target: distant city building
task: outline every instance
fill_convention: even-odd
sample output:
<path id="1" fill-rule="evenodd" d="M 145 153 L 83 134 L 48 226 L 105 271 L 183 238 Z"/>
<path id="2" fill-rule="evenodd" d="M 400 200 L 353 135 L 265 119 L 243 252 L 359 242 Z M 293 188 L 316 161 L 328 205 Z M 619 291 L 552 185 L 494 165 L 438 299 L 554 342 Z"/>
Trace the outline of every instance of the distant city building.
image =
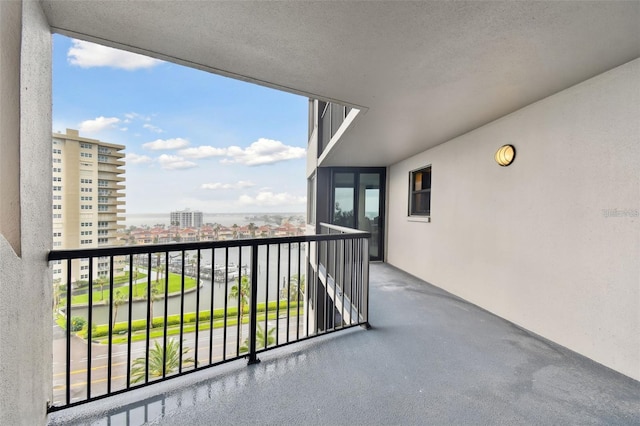
<path id="1" fill-rule="evenodd" d="M 174 211 L 170 213 L 170 224 L 173 226 L 177 226 L 181 228 L 198 228 L 202 227 L 203 221 L 203 213 L 199 211 L 192 211 L 187 209 L 182 211 Z"/>
<path id="2" fill-rule="evenodd" d="M 124 195 L 120 191 L 125 189 L 124 152 L 125 146 L 108 143 L 93 139 L 80 137 L 77 130 L 67 129 L 65 133 L 52 133 L 52 147 L 53 191 L 52 195 L 53 215 L 53 249 L 95 248 L 122 244 L 117 237 L 117 231 L 124 227 Z M 87 260 L 72 263 L 72 282 L 89 279 L 89 269 Z M 107 277 L 110 269 L 108 258 L 96 260 L 93 270 L 94 277 Z M 53 279 L 66 280 L 66 262 L 54 265 Z M 117 261 L 114 265 L 114 276 L 122 273 L 121 264 Z"/>

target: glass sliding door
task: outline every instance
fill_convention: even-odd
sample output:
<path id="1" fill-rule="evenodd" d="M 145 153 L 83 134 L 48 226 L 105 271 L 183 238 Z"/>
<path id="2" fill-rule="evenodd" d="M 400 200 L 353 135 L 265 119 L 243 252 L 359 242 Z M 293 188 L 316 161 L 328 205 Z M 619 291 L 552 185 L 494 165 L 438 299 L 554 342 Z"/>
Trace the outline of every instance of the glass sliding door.
<path id="1" fill-rule="evenodd" d="M 355 228 L 354 216 L 355 196 L 355 177 L 354 173 L 335 173 L 334 176 L 333 195 L 334 199 L 333 206 L 334 206 L 332 223 L 336 225 L 352 228 Z"/>
<path id="2" fill-rule="evenodd" d="M 358 197 L 359 201 L 357 230 L 358 229 L 372 233 L 369 246 L 371 259 L 381 259 L 380 246 L 380 218 L 381 214 L 380 183 L 380 174 L 376 173 L 361 173 L 359 176 L 359 186 Z"/>
<path id="3" fill-rule="evenodd" d="M 370 260 L 382 260 L 384 253 L 383 249 L 384 235 L 384 196 L 385 192 L 384 185 L 386 177 L 385 168 L 351 168 L 347 169 L 337 168 L 332 170 L 332 197 L 333 205 L 331 223 L 342 226 L 363 230 L 371 233 L 370 246 Z"/>

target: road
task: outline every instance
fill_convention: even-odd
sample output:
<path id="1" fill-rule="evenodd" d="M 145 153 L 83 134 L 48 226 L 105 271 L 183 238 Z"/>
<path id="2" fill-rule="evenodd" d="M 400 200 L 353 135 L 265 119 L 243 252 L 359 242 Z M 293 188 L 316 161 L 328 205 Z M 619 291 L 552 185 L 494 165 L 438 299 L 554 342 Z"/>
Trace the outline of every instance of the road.
<path id="1" fill-rule="evenodd" d="M 87 398 L 88 367 L 88 345 L 86 341 L 76 336 L 71 336 L 70 389 L 71 402 L 81 401 Z M 54 405 L 64 405 L 66 396 L 66 338 L 64 330 L 54 324 L 53 331 L 53 393 Z M 140 357 L 144 358 L 146 353 L 146 341 L 138 341 L 131 344 L 131 358 L 127 358 L 127 344 L 112 345 L 111 355 L 111 392 L 126 388 L 127 363 Z M 108 345 L 91 343 L 91 398 L 108 392 L 108 378 L 109 350 Z M 209 330 L 199 331 L 198 340 L 198 366 L 210 364 L 209 353 L 210 345 Z M 222 362 L 224 347 L 224 328 L 213 329 L 213 345 L 211 353 L 211 363 Z M 226 338 L 226 359 L 235 358 L 237 354 L 237 326 L 228 326 Z M 191 349 L 184 357 L 195 357 L 195 333 L 184 333 L 183 338 L 184 344 Z M 280 318 L 278 338 L 280 343 L 287 341 L 287 329 L 286 318 Z M 289 327 L 289 341 L 296 340 L 297 317 L 291 317 Z M 248 323 L 242 326 L 242 341 L 248 334 Z M 299 335 L 303 333 L 303 318 L 300 317 Z M 268 328 L 276 327 L 276 321 L 268 321 Z M 162 345 L 162 337 L 150 340 L 150 347 L 153 347 L 153 340 L 158 340 Z M 179 335 L 166 337 L 179 339 Z M 194 368 L 189 365 L 185 370 Z"/>

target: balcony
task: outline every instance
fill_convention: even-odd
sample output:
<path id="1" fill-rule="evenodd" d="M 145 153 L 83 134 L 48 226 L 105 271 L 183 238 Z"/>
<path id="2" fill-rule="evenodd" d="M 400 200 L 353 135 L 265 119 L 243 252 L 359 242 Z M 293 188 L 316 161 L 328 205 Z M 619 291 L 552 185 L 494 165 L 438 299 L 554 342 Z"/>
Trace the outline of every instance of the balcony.
<path id="1" fill-rule="evenodd" d="M 194 243 L 56 251 L 50 253 L 49 260 L 62 263 L 67 272 L 64 280 L 54 283 L 54 367 L 52 412 L 126 392 L 172 378 L 247 357 L 250 363 L 258 362 L 258 354 L 286 345 L 368 323 L 368 233 L 323 224 L 323 235 Z M 78 280 L 72 275 L 80 264 L 86 264 L 87 281 Z M 173 348 L 177 351 L 176 365 L 169 362 Z M 153 362 L 158 356 L 162 365 L 158 368 Z"/>
<path id="2" fill-rule="evenodd" d="M 110 173 L 121 174 L 125 173 L 125 170 L 121 169 L 122 166 L 118 164 L 112 163 L 110 160 L 109 162 L 99 159 L 98 167 L 98 171 L 102 173 Z"/>
<path id="3" fill-rule="evenodd" d="M 640 420 L 640 383 L 606 368 L 547 340 L 543 339 L 431 285 L 386 264 L 372 264 L 370 272 L 370 309 L 372 330 L 358 328 L 281 348 L 261 355 L 261 363 L 249 366 L 241 360 L 123 395 L 50 414 L 50 424 L 123 424 L 136 425 L 167 422 L 174 424 L 558 424 L 638 424 Z"/>

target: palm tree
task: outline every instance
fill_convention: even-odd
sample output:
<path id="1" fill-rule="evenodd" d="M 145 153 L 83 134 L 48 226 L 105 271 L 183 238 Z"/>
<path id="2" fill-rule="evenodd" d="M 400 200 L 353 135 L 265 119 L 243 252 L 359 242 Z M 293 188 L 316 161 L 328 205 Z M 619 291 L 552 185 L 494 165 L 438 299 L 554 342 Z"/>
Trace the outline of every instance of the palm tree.
<path id="1" fill-rule="evenodd" d="M 139 267 L 135 266 L 133 268 L 133 287 L 135 291 L 134 297 L 138 297 L 138 294 L 139 286 L 136 285 L 138 277 L 138 268 Z"/>
<path id="2" fill-rule="evenodd" d="M 165 265 L 161 264 L 160 253 L 157 253 L 156 256 L 156 278 L 155 282 L 158 283 L 162 273 L 164 270 L 164 266 Z"/>
<path id="3" fill-rule="evenodd" d="M 238 237 L 238 225 L 234 223 L 232 226 L 233 232 L 233 239 L 237 239 Z"/>
<path id="4" fill-rule="evenodd" d="M 296 275 L 291 276 L 289 289 L 290 287 L 289 301 L 298 301 L 298 295 L 302 296 L 305 288 L 305 274 L 300 277 L 296 274 Z"/>
<path id="5" fill-rule="evenodd" d="M 275 336 L 273 335 L 275 331 L 275 327 L 270 328 L 265 335 L 263 328 L 258 324 L 256 332 L 256 349 L 265 348 L 275 343 Z M 247 352 L 249 351 L 249 339 L 248 337 L 240 348 L 240 353 Z"/>
<path id="6" fill-rule="evenodd" d="M 249 277 L 245 275 L 243 275 L 240 280 L 240 284 L 236 283 L 231 287 L 229 295 L 229 299 L 239 299 L 240 305 L 239 317 L 238 330 L 238 340 L 241 340 L 242 336 L 242 327 L 244 314 L 244 310 L 245 306 L 249 303 L 249 296 L 251 291 Z"/>
<path id="7" fill-rule="evenodd" d="M 188 261 L 189 267 L 189 269 L 191 276 L 196 277 L 196 274 L 197 256 L 198 258 L 197 254 L 194 254 L 191 258 L 190 256 Z"/>
<path id="8" fill-rule="evenodd" d="M 162 347 L 158 342 L 158 340 L 154 341 L 154 347 L 149 350 L 148 363 L 148 371 L 149 377 L 163 377 L 163 367 L 164 372 L 167 376 L 175 372 L 180 367 L 180 354 L 185 355 L 191 350 L 184 345 L 180 353 L 180 343 L 171 337 L 167 342 L 166 349 L 166 358 Z M 147 357 L 141 357 L 133 360 L 131 371 L 131 383 L 133 384 L 145 380 L 145 374 L 147 363 Z M 193 358 L 183 358 L 182 363 L 183 367 L 196 364 Z"/>
<path id="9" fill-rule="evenodd" d="M 104 300 L 103 287 L 107 282 L 107 278 L 105 277 L 99 277 L 95 279 L 95 284 L 99 286 L 100 288 L 100 293 L 101 299 L 99 300 L 103 301 Z"/>
<path id="10" fill-rule="evenodd" d="M 153 284 L 151 288 L 151 300 L 149 305 L 150 311 L 151 324 L 150 325 L 152 329 L 153 327 L 153 320 L 154 316 L 153 311 L 153 303 L 159 300 L 163 298 L 162 297 L 158 284 Z"/>
<path id="11" fill-rule="evenodd" d="M 115 325 L 118 311 L 118 307 L 123 304 L 126 303 L 126 297 L 120 290 L 116 290 L 115 296 L 113 302 L 114 312 L 113 310 L 112 329 L 116 326 Z"/>
<path id="12" fill-rule="evenodd" d="M 250 236 L 253 238 L 257 237 L 256 236 L 256 231 L 257 227 L 252 221 L 250 224 L 249 222 L 248 228 L 250 232 Z"/>

